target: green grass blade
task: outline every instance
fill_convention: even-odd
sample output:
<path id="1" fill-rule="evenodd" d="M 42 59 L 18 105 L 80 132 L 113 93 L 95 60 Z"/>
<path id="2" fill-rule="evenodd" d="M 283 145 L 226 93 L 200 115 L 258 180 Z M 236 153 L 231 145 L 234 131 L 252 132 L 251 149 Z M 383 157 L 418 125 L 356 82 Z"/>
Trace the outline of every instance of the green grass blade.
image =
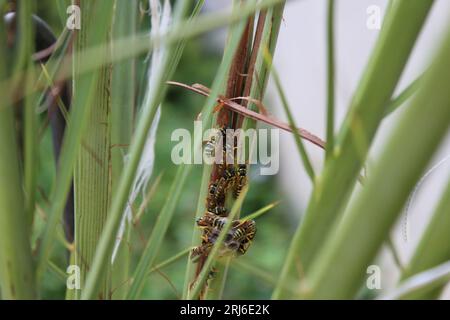
<path id="1" fill-rule="evenodd" d="M 66 122 L 66 125 L 69 126 L 69 115 L 67 106 L 66 106 L 62 100 L 61 96 L 57 96 L 56 98 L 56 102 L 60 111 L 61 111 L 63 117 Z M 46 81 L 49 88 L 53 88 L 54 84 L 50 75 L 44 64 L 41 64 L 42 70 L 42 74 Z"/>
<path id="2" fill-rule="evenodd" d="M 67 13 L 67 9 L 72 3 L 72 1 L 70 0 L 60 0 L 55 2 L 56 6 L 56 10 L 60 19 L 60 22 L 62 26 L 65 26 L 67 21 L 68 16 Z"/>
<path id="3" fill-rule="evenodd" d="M 282 104 L 284 110 L 287 116 L 289 124 L 292 130 L 296 144 L 297 148 L 307 173 L 314 185 L 315 175 L 314 170 L 308 155 L 298 131 L 296 128 L 298 128 L 295 121 L 289 104 L 279 77 L 278 73 L 274 67 L 272 67 L 271 73 L 277 90 L 279 94 Z M 265 58 L 268 65 L 272 65 L 272 58 L 267 50 L 265 50 Z"/>
<path id="4" fill-rule="evenodd" d="M 183 250 L 182 251 L 158 264 L 153 267 L 148 271 L 147 276 L 149 276 L 154 272 L 170 265 L 178 261 L 185 256 L 189 254 L 192 249 L 193 248 L 187 248 Z"/>
<path id="5" fill-rule="evenodd" d="M 433 292 L 440 288 L 450 281 L 450 261 L 439 265 L 431 269 L 428 269 L 417 274 L 407 279 L 391 292 L 381 296 L 379 300 L 393 300 L 406 299 L 412 297 L 420 297 L 425 292 Z"/>
<path id="6" fill-rule="evenodd" d="M 206 300 L 222 300 L 223 295 L 228 277 L 228 275 L 230 268 L 230 264 L 233 257 L 226 257 L 222 263 L 214 266 L 215 276 L 208 282 L 208 289 L 203 299 Z"/>
<path id="7" fill-rule="evenodd" d="M 49 260 L 48 262 L 48 266 L 49 268 L 58 278 L 60 280 L 64 283 L 66 283 L 67 279 L 67 273 L 66 273 L 53 262 Z"/>
<path id="8" fill-rule="evenodd" d="M 279 204 L 279 201 L 272 203 L 260 209 L 255 212 L 248 215 L 242 218 L 242 220 L 254 220 L 262 215 L 266 213 L 275 207 Z"/>
<path id="9" fill-rule="evenodd" d="M 113 64 L 112 85 L 111 97 L 112 101 L 111 112 L 111 141 L 112 147 L 111 151 L 112 163 L 112 191 L 116 190 L 118 181 L 123 168 L 124 159 L 124 155 L 127 154 L 128 146 L 131 141 L 133 121 L 136 103 L 135 99 L 136 75 L 135 59 L 130 59 Z M 113 29 L 112 53 L 114 56 L 118 49 L 114 41 L 126 37 L 133 38 L 136 33 L 137 24 L 136 20 L 138 5 L 138 1 L 133 0 L 129 1 L 117 1 L 116 5 Z"/>
<path id="10" fill-rule="evenodd" d="M 249 96 L 257 100 L 262 101 L 264 97 L 268 81 L 271 68 L 271 64 L 268 64 L 265 58 L 265 51 L 267 50 L 272 58 L 275 52 L 279 32 L 285 5 L 285 1 L 282 1 L 267 9 L 266 14 L 261 42 L 259 47 L 252 77 L 253 77 Z M 242 129 L 256 128 L 256 121 L 248 118 L 245 118 L 242 125 Z M 249 101 L 247 108 L 254 111 L 258 110 L 257 106 L 253 103 Z"/>
<path id="11" fill-rule="evenodd" d="M 81 147 L 83 133 L 88 121 L 94 95 L 96 89 L 94 85 L 98 78 L 98 71 L 93 73 L 83 74 L 78 83 L 78 91 L 74 96 L 72 106 L 72 111 L 70 117 L 70 125 L 65 135 L 60 157 L 59 172 L 50 197 L 50 205 L 48 221 L 45 228 L 40 245 L 38 260 L 37 280 L 41 280 L 47 265 L 47 261 L 54 239 L 56 228 L 61 218 L 66 202 L 67 195 L 69 191 L 74 168 L 78 153 Z M 102 12 L 96 16 L 97 27 L 92 29 L 87 41 L 89 45 L 94 46 L 103 42 L 106 37 L 107 32 L 112 13 L 112 2 L 108 1 L 99 1 L 99 5 L 98 12 Z M 88 58 L 84 53 L 79 53 L 84 55 L 80 59 L 84 61 Z"/>
<path id="12" fill-rule="evenodd" d="M 0 158 L 0 174 L 2 178 L 0 181 L 0 278 L 2 299 L 31 299 L 36 298 L 34 279 L 33 261 L 31 255 L 31 249 L 29 241 L 29 220 L 25 213 L 19 165 L 18 153 L 15 136 L 15 130 L 13 112 L 12 107 L 7 107 L 1 102 L 2 109 L 0 112 L 0 143 L 2 147 L 2 152 Z"/>
<path id="13" fill-rule="evenodd" d="M 136 130 L 130 150 L 130 157 L 124 169 L 113 200 L 107 221 L 99 241 L 96 253 L 88 277 L 85 290 L 82 296 L 83 299 L 92 299 L 100 284 L 100 279 L 110 259 L 115 237 L 132 185 L 134 178 L 144 147 L 149 130 L 157 110 L 166 92 L 165 83 L 171 75 L 168 74 L 169 66 L 174 50 L 172 45 L 167 48 L 167 54 L 163 59 L 156 72 L 155 82 L 155 86 L 150 88 L 149 97 L 149 107 L 144 109 Z M 174 15 L 174 25 L 176 26 L 184 18 L 191 3 L 190 1 L 186 1 L 178 5 Z M 133 281 L 130 290 L 134 289 L 137 281 Z M 170 212 L 172 204 L 169 204 L 167 208 Z M 146 274 L 142 271 L 142 277 Z M 164 215 L 161 213 L 160 218 Z M 182 178 L 178 173 L 178 177 Z"/>
<path id="14" fill-rule="evenodd" d="M 334 113 L 335 105 L 335 61 L 334 57 L 335 53 L 334 46 L 335 48 L 334 39 L 334 26 L 335 6 L 336 0 L 328 0 L 327 5 L 327 105 L 326 128 L 326 158 L 328 159 L 332 152 L 334 145 L 334 129 L 335 111 Z"/>
<path id="15" fill-rule="evenodd" d="M 241 259 L 234 259 L 230 265 L 234 269 L 239 272 L 246 272 L 251 277 L 259 278 L 261 280 L 274 287 L 277 283 L 277 279 L 274 275 L 267 271 L 259 267 L 246 262 Z M 284 288 L 293 295 L 297 293 L 291 284 L 291 287 Z"/>
<path id="16" fill-rule="evenodd" d="M 277 279 L 274 275 L 267 271 L 246 261 L 241 261 L 244 259 L 234 259 L 230 265 L 235 271 L 239 272 L 243 272 L 247 273 L 250 277 L 254 277 L 259 279 L 263 281 L 267 284 L 274 287 L 277 283 Z M 299 288 L 295 288 L 291 283 L 292 286 L 284 288 L 293 295 L 297 294 Z"/>
<path id="17" fill-rule="evenodd" d="M 110 119 L 111 107 L 110 98 L 111 86 L 111 66 L 106 66 L 96 71 L 98 75 L 93 85 L 95 89 L 91 103 L 89 115 L 86 121 L 82 136 L 82 147 L 78 154 L 74 172 L 75 239 L 75 264 L 80 267 L 81 282 L 81 288 L 85 287 L 85 279 L 92 263 L 98 241 L 105 223 L 111 199 L 110 180 L 110 174 L 111 124 Z M 98 4 L 88 0 L 80 0 L 83 26 L 77 33 L 74 44 L 75 51 L 74 56 L 74 89 L 75 95 L 84 93 L 79 91 L 78 84 L 81 77 L 78 73 L 79 67 L 84 63 L 82 59 L 86 44 L 84 40 L 97 26 L 97 10 L 103 9 Z M 109 299 L 107 277 L 103 277 L 103 286 L 95 293 L 101 299 Z M 111 24 L 109 23 L 103 42 L 110 43 Z M 110 47 L 107 46 L 102 54 L 104 60 L 110 53 Z M 77 296 L 83 293 L 83 288 L 80 293 L 77 289 Z"/>
<path id="18" fill-rule="evenodd" d="M 114 197 L 117 186 L 124 164 L 124 155 L 128 153 L 128 147 L 131 142 L 134 115 L 136 108 L 135 90 L 137 84 L 136 77 L 136 60 L 132 58 L 117 63 L 113 65 L 112 78 L 111 103 L 111 166 L 112 196 Z M 132 37 L 136 34 L 137 28 L 138 1 L 134 0 L 127 1 L 116 1 L 116 7 L 114 15 L 113 31 L 112 54 L 115 55 L 115 40 L 127 37 Z M 111 288 L 117 288 L 111 295 L 113 299 L 123 299 L 126 294 L 127 286 L 121 285 L 127 282 L 129 270 L 130 256 L 129 248 L 126 244 L 129 239 L 130 230 L 130 226 L 126 224 L 126 229 L 124 233 L 125 240 L 120 243 L 115 261 L 112 267 L 111 284 Z"/>
<path id="19" fill-rule="evenodd" d="M 385 243 L 392 256 L 394 264 L 398 269 L 399 270 L 403 272 L 404 270 L 404 266 L 400 258 L 399 252 L 394 243 L 391 236 L 388 236 Z"/>
<path id="20" fill-rule="evenodd" d="M 352 204 L 326 242 L 313 264 L 305 282 L 309 285 L 305 290 L 305 298 L 335 298 L 342 299 L 354 297 L 366 273 L 366 269 L 372 262 L 389 233 L 414 186 L 448 130 L 450 125 L 450 91 L 440 84 L 450 82 L 450 31 L 446 37 L 428 77 L 425 81 L 424 86 L 413 100 L 391 136 L 371 175 L 361 192 Z M 441 242 L 438 248 L 427 248 L 434 251 L 443 247 Z"/>
<path id="21" fill-rule="evenodd" d="M 31 226 L 33 222 L 35 204 L 36 182 L 37 154 L 37 120 L 37 116 L 34 107 L 34 102 L 36 98 L 36 93 L 25 97 L 23 104 L 24 112 L 24 138 L 23 145 L 24 147 L 23 154 L 25 200 L 25 209 Z M 20 2 L 18 14 L 19 15 L 17 35 L 19 41 L 17 47 L 17 58 L 16 72 L 20 72 L 20 70 L 27 70 L 25 79 L 18 79 L 17 86 L 22 86 L 24 81 L 27 92 L 33 88 L 35 79 L 34 69 L 32 65 L 31 56 L 34 51 L 34 30 L 31 16 L 34 6 L 32 2 Z"/>
<path id="22" fill-rule="evenodd" d="M 69 39 L 71 35 L 68 31 L 68 29 L 64 29 L 61 34 L 58 38 L 55 44 L 55 50 L 49 58 L 45 64 L 40 64 L 40 70 L 36 70 L 36 75 L 39 71 L 41 72 L 36 82 L 36 88 L 41 89 L 37 103 L 36 109 L 38 113 L 41 113 L 48 109 L 48 106 L 42 101 L 45 101 L 48 91 L 54 83 L 53 79 L 56 79 L 56 75 L 61 69 L 66 70 L 72 69 L 66 65 L 62 65 L 63 61 L 67 63 L 71 66 L 70 60 L 64 60 L 67 54 L 71 40 Z M 44 106 L 39 106 L 42 102 Z M 58 101 L 62 99 L 59 96 Z"/>
<path id="23" fill-rule="evenodd" d="M 181 195 L 182 188 L 178 185 L 182 185 L 184 185 L 188 174 L 187 170 L 183 170 L 186 167 L 180 166 L 175 177 L 174 182 L 178 182 L 180 184 L 172 184 L 168 197 L 159 215 L 150 238 L 143 254 L 140 259 L 132 278 L 133 278 L 129 292 L 127 294 L 127 299 L 137 299 L 140 292 L 145 284 L 145 276 L 148 269 L 153 264 L 173 216 L 178 200 Z"/>
<path id="24" fill-rule="evenodd" d="M 393 4 L 384 19 L 383 26 L 371 57 L 351 103 L 349 112 L 336 140 L 332 155 L 326 164 L 323 173 L 318 177 L 303 220 L 295 233 L 282 270 L 278 286 L 274 292 L 273 298 L 286 298 L 281 289 L 284 283 L 290 278 L 298 278 L 295 266 L 300 263 L 302 269 L 307 274 L 314 256 L 318 252 L 335 220 L 341 213 L 342 209 L 348 200 L 349 196 L 365 160 L 368 150 L 385 111 L 385 107 L 392 95 L 420 31 L 433 2 L 429 0 L 423 1 L 398 0 Z"/>
<path id="25" fill-rule="evenodd" d="M 188 37 L 186 37 L 181 39 L 178 45 L 175 50 L 175 52 L 173 58 L 173 62 L 175 62 L 180 61 L 181 57 L 182 54 L 188 39 Z M 191 14 L 187 23 L 192 23 L 193 20 L 198 21 L 197 18 L 201 11 L 203 7 L 205 0 L 197 0 L 196 4 Z M 171 65 L 171 69 L 169 70 L 169 74 L 173 74 L 177 65 L 177 63 L 172 63 Z"/>
<path id="26" fill-rule="evenodd" d="M 450 181 L 441 198 L 440 202 L 435 211 L 430 222 L 427 227 L 417 247 L 411 260 L 402 275 L 402 280 L 405 280 L 418 273 L 436 266 L 450 259 Z M 422 291 L 412 295 L 408 295 L 403 298 L 411 299 L 436 299 L 442 289 L 442 287 L 431 291 Z"/>
<path id="27" fill-rule="evenodd" d="M 199 199 L 198 197 L 197 207 L 193 223 L 193 228 L 191 244 L 193 248 L 194 247 L 199 245 L 201 241 L 201 230 L 196 226 L 195 220 L 203 215 L 205 211 L 205 201 L 207 194 L 208 190 L 208 186 L 211 174 L 212 169 L 211 165 L 204 164 L 203 172 L 201 181 L 200 186 Z M 186 301 L 188 293 L 189 287 L 191 282 L 195 276 L 195 264 L 192 260 L 188 258 L 186 267 L 182 299 Z M 208 122 L 209 127 L 212 125 Z"/>
<path id="28" fill-rule="evenodd" d="M 273 275 L 268 272 L 250 264 L 242 261 L 240 259 L 236 259 L 230 264 L 232 268 L 236 269 L 236 271 L 241 272 L 246 272 L 251 276 L 252 276 L 256 277 L 273 286 L 275 286 L 277 282 L 277 279 Z"/>
<path id="29" fill-rule="evenodd" d="M 411 98 L 416 91 L 417 91 L 421 84 L 424 75 L 422 74 L 409 85 L 396 97 L 390 101 L 386 109 L 384 117 L 385 116 L 386 117 L 395 111 L 401 106 L 410 98 Z"/>
<path id="30" fill-rule="evenodd" d="M 14 111 L 11 102 L 11 92 L 0 90 L 0 135 L 0 143 L 2 150 L 0 154 L 0 270 L 1 295 L 3 299 L 32 299 L 36 298 L 33 263 L 29 238 L 29 220 L 25 212 L 24 199 L 19 161 L 19 153 L 16 138 L 16 132 L 14 120 Z M 7 78 L 11 55 L 7 53 L 7 47 L 3 45 L 0 48 L 0 71 L 0 81 Z M 6 43 L 6 34 L 3 20 L 0 20 L 0 43 Z"/>

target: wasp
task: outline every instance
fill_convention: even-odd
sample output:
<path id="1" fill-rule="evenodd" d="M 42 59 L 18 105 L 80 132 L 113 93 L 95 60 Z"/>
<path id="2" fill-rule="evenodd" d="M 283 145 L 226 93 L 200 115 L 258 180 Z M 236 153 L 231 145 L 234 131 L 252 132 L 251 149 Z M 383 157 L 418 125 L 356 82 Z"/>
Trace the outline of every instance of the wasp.
<path id="1" fill-rule="evenodd" d="M 216 241 L 221 231 L 228 220 L 228 218 L 224 217 L 217 216 L 208 212 L 203 216 L 196 220 L 196 225 L 203 229 L 202 242 L 204 244 L 214 244 Z M 231 239 L 232 235 L 231 232 L 228 232 L 227 236 Z"/>
<path id="2" fill-rule="evenodd" d="M 198 261 L 202 256 L 206 256 L 209 252 L 212 246 L 212 244 L 210 245 L 206 244 L 202 244 L 202 245 L 195 247 L 191 250 L 191 254 L 190 258 L 191 258 L 193 262 L 198 262 Z"/>
<path id="3" fill-rule="evenodd" d="M 224 207 L 225 201 L 225 194 L 221 191 L 222 189 L 217 182 L 214 182 L 209 185 L 208 189 L 208 193 L 206 201 L 206 206 L 207 210 L 211 212 L 215 210 L 219 207 Z"/>
<path id="4" fill-rule="evenodd" d="M 224 126 L 225 127 L 220 128 L 216 134 L 211 137 L 209 141 L 205 142 L 204 151 L 207 156 L 211 158 L 216 157 L 216 152 L 218 147 L 222 146 L 222 158 L 220 162 L 226 161 L 226 156 L 229 155 L 232 150 L 234 150 L 233 145 L 229 143 L 227 137 L 227 133 L 228 127 Z"/>
<path id="5" fill-rule="evenodd" d="M 238 168 L 235 172 L 235 175 L 233 179 L 233 195 L 236 199 L 239 196 L 242 190 L 247 183 L 248 178 L 247 177 L 247 166 L 244 164 L 240 164 L 239 163 Z"/>
<path id="6" fill-rule="evenodd" d="M 219 236 L 222 230 L 218 228 L 214 227 L 209 227 L 204 230 L 202 237 L 202 243 L 197 249 L 195 256 L 205 255 L 209 254 L 209 252 L 214 244 L 216 243 Z M 227 233 L 223 242 L 223 246 L 221 248 L 219 252 L 219 256 L 223 256 L 236 251 L 241 247 L 241 241 L 237 240 L 235 236 L 235 230 L 231 229 Z"/>
<path id="7" fill-rule="evenodd" d="M 245 254 L 249 247 L 256 233 L 256 224 L 254 220 L 245 220 L 233 229 L 233 233 L 232 238 L 227 245 L 228 248 L 233 251 L 237 251 L 241 255 Z"/>
<path id="8" fill-rule="evenodd" d="M 196 221 L 197 226 L 202 227 L 211 227 L 218 228 L 219 230 L 223 228 L 223 227 L 227 221 L 227 218 L 214 215 L 208 212 L 203 216 L 198 218 Z"/>
<path id="9" fill-rule="evenodd" d="M 222 170 L 221 178 L 218 180 L 222 188 L 221 192 L 222 191 L 226 192 L 227 191 L 234 185 L 236 184 L 236 178 L 240 176 L 242 169 L 239 168 L 237 171 L 233 165 L 226 165 Z M 245 171 L 246 169 L 244 165 L 244 175 L 246 174 Z"/>
<path id="10" fill-rule="evenodd" d="M 247 220 L 243 221 L 239 220 L 234 220 L 230 229 L 226 235 L 224 241 L 225 247 L 231 251 L 237 251 L 243 255 L 248 249 L 256 233 L 256 224 L 254 220 Z M 221 231 L 229 218 L 216 216 L 210 213 L 206 213 L 204 216 L 197 219 L 197 225 L 200 227 L 205 228 L 202 238 L 202 244 L 214 244 L 216 241 Z"/>
<path id="11" fill-rule="evenodd" d="M 204 216 L 197 218 L 196 222 L 197 226 L 205 228 L 215 228 L 219 230 L 219 231 L 222 230 L 228 219 L 227 217 L 216 216 L 210 212 L 206 212 Z M 239 220 L 234 220 L 233 222 L 232 220 L 232 225 L 231 229 L 235 228 L 242 224 Z"/>
<path id="12" fill-rule="evenodd" d="M 221 177 L 215 182 L 211 184 L 210 183 L 209 191 L 209 195 L 215 199 L 217 203 L 223 203 L 225 200 L 226 193 L 228 186 L 228 182 L 225 178 Z"/>
<path id="13" fill-rule="evenodd" d="M 237 172 L 234 166 L 232 165 L 227 165 L 223 167 L 221 171 L 221 177 L 226 181 L 228 185 L 232 184 L 237 174 Z"/>
<path id="14" fill-rule="evenodd" d="M 213 227 L 206 227 L 203 232 L 202 237 L 201 236 L 202 242 L 200 246 L 194 247 L 191 251 L 191 258 L 194 263 L 198 262 L 201 257 L 206 257 L 210 252 L 212 247 L 215 243 L 220 235 L 221 229 Z M 233 235 L 230 229 L 227 235 L 224 244 L 228 240 L 232 239 Z"/>
<path id="15" fill-rule="evenodd" d="M 220 216 L 226 214 L 225 203 L 226 196 L 227 192 L 231 185 L 231 180 L 222 176 L 217 181 L 210 184 L 208 190 L 208 194 L 206 202 L 206 207 L 208 211 L 213 212 L 218 212 Z"/>
<path id="16" fill-rule="evenodd" d="M 222 206 L 217 206 L 213 208 L 212 208 L 208 211 L 209 213 L 223 217 L 226 217 L 228 214 L 228 209 Z"/>

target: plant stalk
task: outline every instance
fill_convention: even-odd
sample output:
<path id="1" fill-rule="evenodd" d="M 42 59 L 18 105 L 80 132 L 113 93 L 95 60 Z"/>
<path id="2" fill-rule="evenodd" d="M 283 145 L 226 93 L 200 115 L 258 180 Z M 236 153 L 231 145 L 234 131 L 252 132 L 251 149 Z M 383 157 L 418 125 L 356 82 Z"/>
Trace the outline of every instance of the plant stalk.
<path id="1" fill-rule="evenodd" d="M 323 173 L 317 177 L 315 186 L 302 223 L 297 228 L 280 275 L 279 283 L 272 296 L 275 299 L 287 298 L 282 289 L 289 280 L 300 278 L 304 273 L 308 273 L 314 256 L 319 251 L 335 221 L 340 215 L 348 199 L 363 165 L 369 148 L 385 112 L 385 108 L 392 95 L 432 4 L 432 0 L 418 1 L 398 0 L 391 6 L 384 20 L 383 26 L 371 57 L 351 103 L 349 112 L 337 138 L 331 156 L 325 166 Z"/>
<path id="2" fill-rule="evenodd" d="M 450 91 L 440 83 L 450 83 L 450 28 L 436 57 L 429 75 L 424 82 L 424 86 L 413 100 L 389 140 L 364 187 L 327 240 L 323 248 L 318 254 L 304 282 L 304 297 L 315 299 L 347 299 L 355 296 L 366 274 L 366 269 L 372 262 L 389 233 L 408 197 L 450 127 Z M 427 247 L 428 250 L 437 252 L 448 247 L 440 242 L 437 247 Z M 448 199 L 443 203 L 448 207 Z"/>

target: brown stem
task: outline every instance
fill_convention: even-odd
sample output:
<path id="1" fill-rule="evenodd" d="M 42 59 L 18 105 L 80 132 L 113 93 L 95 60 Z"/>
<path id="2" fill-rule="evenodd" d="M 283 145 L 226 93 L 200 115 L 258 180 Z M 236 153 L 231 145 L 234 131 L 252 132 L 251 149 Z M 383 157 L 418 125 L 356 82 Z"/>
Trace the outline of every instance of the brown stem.
<path id="1" fill-rule="evenodd" d="M 248 19 L 237 49 L 234 55 L 228 75 L 225 95 L 229 98 L 233 98 L 237 96 L 241 96 L 244 89 L 245 81 L 247 74 L 247 69 L 250 56 L 250 53 L 253 36 L 253 30 L 254 18 L 253 16 Z M 220 108 L 217 118 L 216 123 L 218 127 L 230 126 L 236 130 L 237 117 L 238 115 L 227 108 Z M 210 183 L 215 182 L 221 174 L 219 165 L 214 165 L 210 177 Z M 198 262 L 195 278 L 196 280 L 202 269 L 207 255 L 203 255 Z M 205 286 L 200 295 L 200 299 L 203 299 L 207 287 Z"/>
<path id="2" fill-rule="evenodd" d="M 288 132 L 292 132 L 292 128 L 288 124 L 281 121 L 273 117 L 255 112 L 246 108 L 230 99 L 228 99 L 220 95 L 217 99 L 218 104 L 223 104 L 224 107 L 254 120 L 263 122 Z M 306 140 L 323 149 L 325 149 L 326 142 L 317 136 L 311 133 L 307 130 L 302 128 L 297 128 L 298 132 L 301 137 Z M 209 96 L 209 89 L 201 85 L 195 84 L 191 86 L 182 83 L 171 81 L 167 81 L 168 84 L 184 88 L 207 97 Z M 249 97 L 239 97 L 242 99 L 253 99 Z M 262 105 L 261 101 L 258 103 Z"/>
<path id="3" fill-rule="evenodd" d="M 253 82 L 253 78 L 255 71 L 255 66 L 258 54 L 262 39 L 266 17 L 267 14 L 265 10 L 260 12 L 254 38 L 254 42 L 247 72 L 248 76 L 246 79 L 245 86 L 243 91 L 242 96 L 246 97 L 250 96 L 252 86 Z M 242 127 L 243 117 L 239 117 L 237 124 L 237 127 L 240 128 Z M 246 108 L 248 100 L 243 100 L 242 105 Z M 262 99 L 259 95 L 257 98 Z"/>

